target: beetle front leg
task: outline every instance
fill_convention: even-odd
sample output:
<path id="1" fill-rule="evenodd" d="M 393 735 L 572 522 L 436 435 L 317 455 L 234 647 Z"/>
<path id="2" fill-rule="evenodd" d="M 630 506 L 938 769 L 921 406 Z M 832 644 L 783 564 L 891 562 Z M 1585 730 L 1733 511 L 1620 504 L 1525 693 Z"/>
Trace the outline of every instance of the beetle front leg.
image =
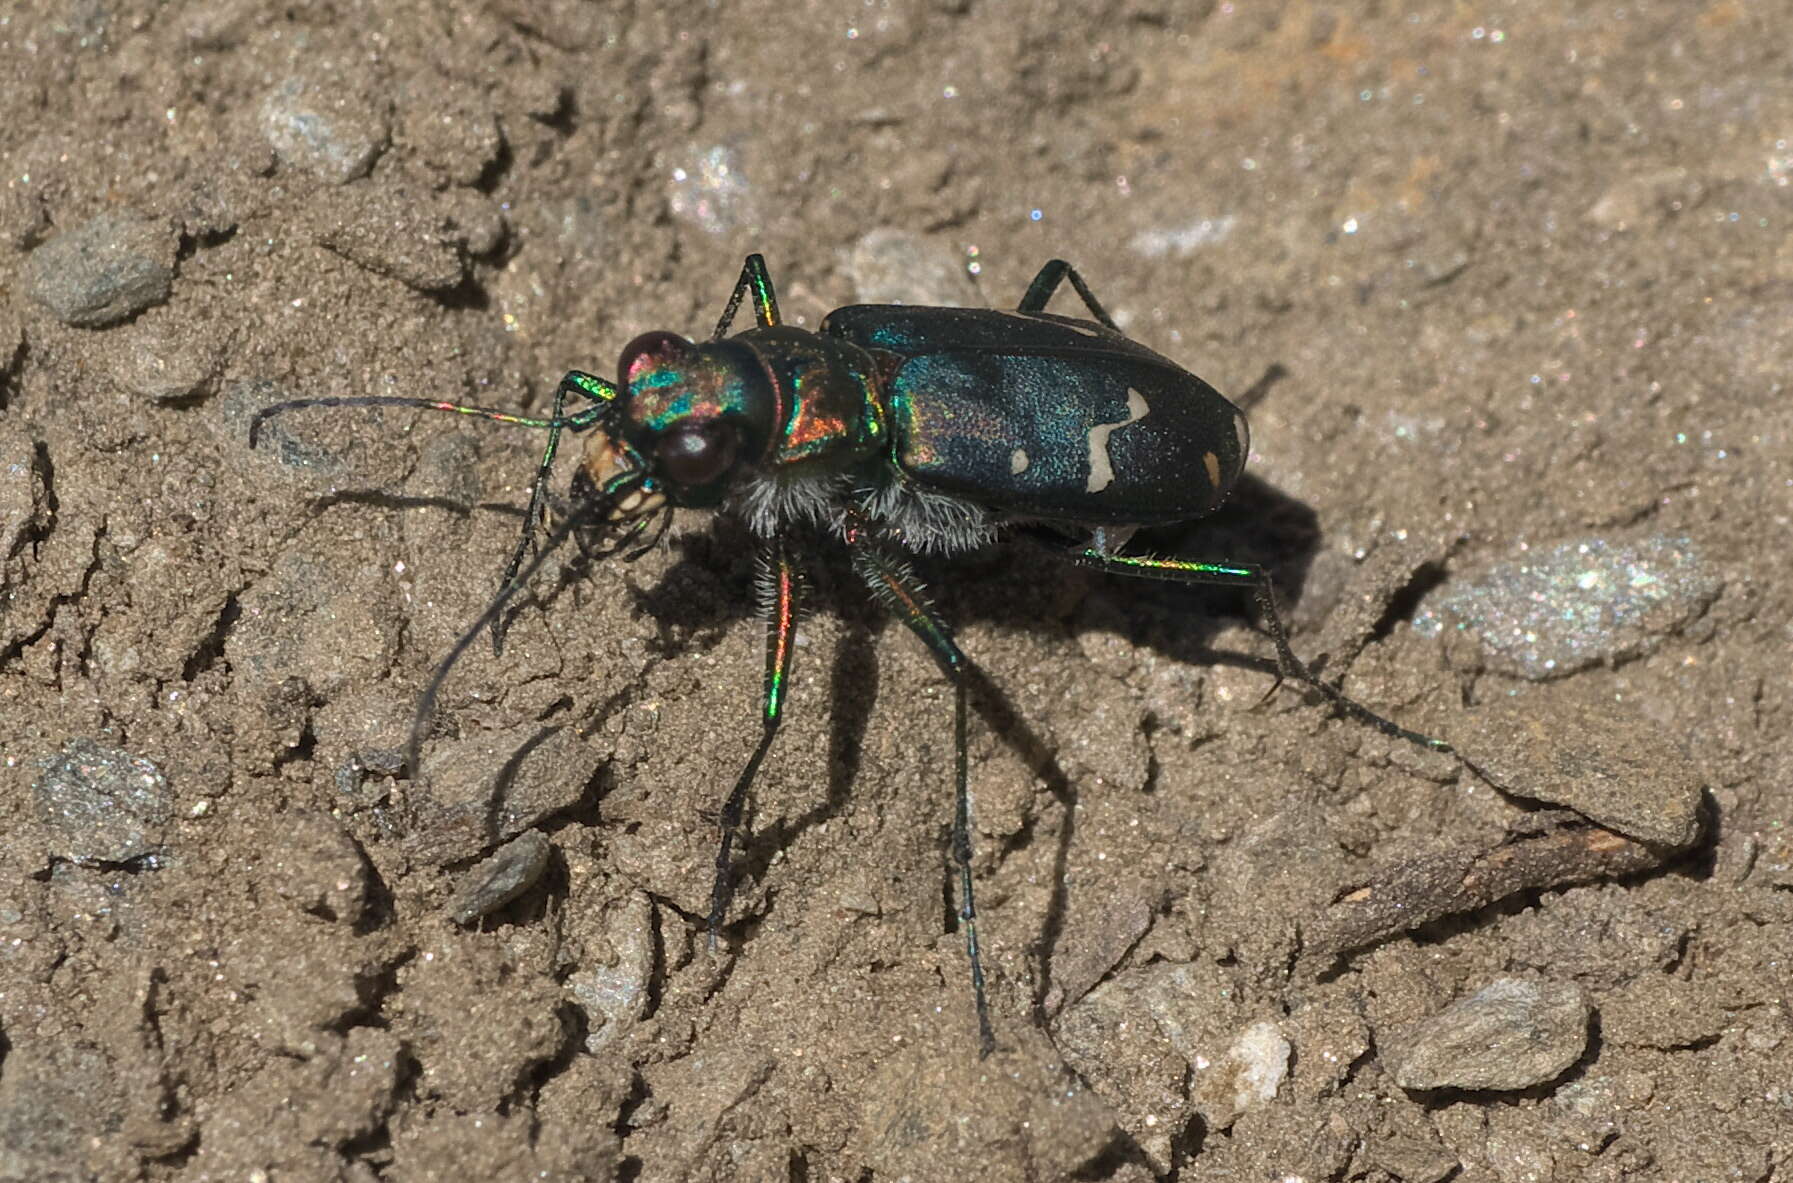
<path id="1" fill-rule="evenodd" d="M 762 607 L 768 616 L 765 682 L 763 692 L 762 735 L 758 745 L 723 806 L 718 820 L 721 836 L 716 860 L 708 927 L 709 945 L 713 949 L 725 918 L 733 892 L 730 859 L 735 837 L 740 827 L 748 792 L 775 736 L 782 717 L 792 660 L 797 605 L 798 577 L 783 540 L 777 539 L 763 545 L 758 583 Z"/>
<path id="2" fill-rule="evenodd" d="M 1017 308 L 1022 312 L 1042 312 L 1061 283 L 1068 280 L 1098 322 L 1117 332 L 1121 331 L 1102 306 L 1081 276 L 1072 266 L 1062 259 L 1053 259 L 1045 264 L 1030 285 Z"/>
<path id="3" fill-rule="evenodd" d="M 927 645 L 955 690 L 955 800 L 951 850 L 959 872 L 961 901 L 960 918 L 964 927 L 980 1040 L 980 1056 L 987 1056 L 995 1047 L 977 932 L 973 885 L 968 780 L 968 729 L 967 662 L 944 622 L 928 602 L 922 588 L 907 565 L 891 557 L 862 527 L 854 526 L 847 531 L 853 567 L 877 600 L 884 604 Z"/>
<path id="4" fill-rule="evenodd" d="M 262 425 L 272 417 L 297 409 L 321 407 L 395 406 L 454 413 L 503 424 L 546 429 L 550 434 L 533 486 L 521 534 L 500 584 L 501 592 L 510 588 L 529 552 L 546 500 L 546 488 L 563 429 L 584 430 L 598 424 L 609 413 L 618 395 L 616 387 L 602 378 L 572 370 L 560 382 L 549 418 L 526 416 L 479 406 L 426 398 L 384 395 L 310 398 L 284 401 L 262 409 L 249 421 L 249 447 L 256 448 Z M 569 393 L 597 404 L 568 416 L 564 412 Z M 502 653 L 503 621 L 493 620 L 494 652 Z"/>
<path id="5" fill-rule="evenodd" d="M 762 255 L 755 253 L 747 256 L 740 276 L 725 307 L 712 339 L 721 341 L 727 334 L 744 296 L 751 294 L 757 327 L 765 328 L 781 323 L 772 280 Z"/>
<path id="6" fill-rule="evenodd" d="M 1346 713 L 1390 736 L 1404 740 L 1431 751 L 1454 753 L 1454 749 L 1447 743 L 1403 727 L 1357 703 L 1331 684 L 1323 681 L 1292 653 L 1267 570 L 1254 564 L 1227 564 L 1116 555 L 1089 546 L 1067 552 L 1067 557 L 1075 564 L 1113 573 L 1178 582 L 1242 587 L 1251 589 L 1277 654 L 1279 677 L 1291 678 L 1322 693 L 1339 711 Z"/>
<path id="7" fill-rule="evenodd" d="M 519 539 L 506 566 L 500 585 L 501 589 L 509 589 L 534 542 L 535 528 L 542 518 L 546 503 L 547 490 L 563 427 L 579 430 L 592 426 L 608 414 L 617 396 L 616 387 L 607 381 L 579 371 L 570 371 L 557 386 L 552 412 L 548 424 L 548 439 L 533 483 Z M 567 419 L 562 418 L 568 395 L 576 395 L 597 404 Z M 493 621 L 492 632 L 494 655 L 501 655 L 506 621 L 500 616 Z"/>

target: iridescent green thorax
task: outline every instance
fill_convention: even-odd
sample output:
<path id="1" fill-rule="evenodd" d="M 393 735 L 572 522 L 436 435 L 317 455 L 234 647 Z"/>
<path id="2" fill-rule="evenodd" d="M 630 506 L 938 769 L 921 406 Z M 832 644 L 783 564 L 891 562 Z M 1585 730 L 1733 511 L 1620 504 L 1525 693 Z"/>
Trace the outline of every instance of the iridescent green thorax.
<path id="1" fill-rule="evenodd" d="M 855 346 L 794 328 L 775 326 L 745 332 L 735 339 L 751 346 L 764 363 L 779 396 L 781 424 L 770 440 L 762 465 L 768 470 L 818 469 L 845 470 L 882 451 L 886 438 L 886 426 L 879 398 L 875 364 L 870 354 Z"/>

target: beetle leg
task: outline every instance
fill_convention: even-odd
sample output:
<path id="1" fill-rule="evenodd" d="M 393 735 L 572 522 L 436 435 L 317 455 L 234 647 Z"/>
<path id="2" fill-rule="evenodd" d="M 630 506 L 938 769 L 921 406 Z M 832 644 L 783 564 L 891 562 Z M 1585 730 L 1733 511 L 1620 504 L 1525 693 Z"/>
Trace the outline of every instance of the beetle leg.
<path id="1" fill-rule="evenodd" d="M 720 844 L 716 858 L 708 927 L 710 948 L 714 949 L 718 932 L 724 922 L 733 890 L 730 861 L 732 847 L 741 823 L 748 791 L 771 745 L 782 717 L 792 660 L 798 586 L 797 573 L 782 539 L 775 539 L 763 545 L 758 582 L 762 610 L 767 614 L 766 663 L 762 711 L 762 735 L 759 743 L 724 804 L 719 817 Z"/>
<path id="2" fill-rule="evenodd" d="M 751 294 L 757 327 L 768 327 L 781 324 L 772 280 L 762 255 L 755 253 L 747 256 L 740 276 L 726 305 L 712 339 L 721 341 L 727 334 L 744 296 Z"/>
<path id="3" fill-rule="evenodd" d="M 1121 331 L 1105 310 L 1079 273 L 1063 259 L 1053 259 L 1045 264 L 1030 285 L 1017 308 L 1022 312 L 1042 312 L 1061 283 L 1067 279 L 1097 321 L 1116 332 Z"/>
<path id="4" fill-rule="evenodd" d="M 1267 570 L 1255 564 L 1226 564 L 1108 554 L 1090 546 L 1068 551 L 1069 560 L 1079 565 L 1114 573 L 1186 583 L 1197 583 L 1250 588 L 1276 651 L 1280 677 L 1292 678 L 1318 691 L 1338 709 L 1392 737 L 1402 739 L 1429 750 L 1452 754 L 1455 750 L 1448 743 L 1405 728 L 1357 703 L 1333 686 L 1317 677 L 1290 649 Z"/>
<path id="5" fill-rule="evenodd" d="M 933 608 L 912 571 L 871 538 L 866 530 L 856 525 L 849 528 L 847 536 L 853 567 L 877 600 L 886 606 L 928 646 L 944 674 L 953 684 L 955 699 L 955 800 L 951 850 L 959 872 L 961 901 L 960 918 L 964 928 L 980 1038 L 980 1055 L 986 1056 L 995 1048 L 975 920 L 968 775 L 967 662 L 943 620 Z"/>
<path id="6" fill-rule="evenodd" d="M 557 386 L 551 417 L 544 425 L 548 428 L 548 439 L 534 480 L 519 539 L 506 566 L 500 586 L 508 590 L 534 544 L 536 525 L 542 518 L 546 503 L 549 482 L 563 426 L 579 430 L 592 426 L 608 415 L 618 392 L 611 383 L 579 371 L 570 371 Z M 563 419 L 564 408 L 569 395 L 576 395 L 597 405 Z M 501 654 L 506 623 L 503 617 L 494 620 L 492 630 L 494 655 Z"/>

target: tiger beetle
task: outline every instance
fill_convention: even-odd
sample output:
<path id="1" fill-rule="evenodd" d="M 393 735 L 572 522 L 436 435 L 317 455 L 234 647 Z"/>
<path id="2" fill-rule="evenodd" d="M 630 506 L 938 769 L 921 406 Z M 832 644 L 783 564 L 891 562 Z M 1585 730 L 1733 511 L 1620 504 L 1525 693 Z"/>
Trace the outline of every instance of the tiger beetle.
<path id="1" fill-rule="evenodd" d="M 1010 524 L 1044 540 L 1073 564 L 1115 574 L 1249 589 L 1275 650 L 1278 670 L 1379 731 L 1438 752 L 1452 748 L 1375 714 L 1317 676 L 1292 654 L 1264 567 L 1120 553 L 1137 528 L 1183 522 L 1214 512 L 1239 480 L 1249 451 L 1246 416 L 1206 382 L 1123 334 L 1075 269 L 1055 259 L 1039 271 L 1015 311 L 864 304 L 836 309 L 813 332 L 782 323 L 766 262 L 757 253 L 748 257 L 711 338 L 698 343 L 664 330 L 639 335 L 622 350 L 616 383 L 575 370 L 560 382 L 547 418 L 423 398 L 368 396 L 299 399 L 263 408 L 251 423 L 250 444 L 267 418 L 303 407 L 397 405 L 449 412 L 548 432 L 521 530 L 495 600 L 442 661 L 418 706 L 409 751 L 412 768 L 446 672 L 486 626 L 501 647 L 505 605 L 568 536 L 606 533 L 602 554 L 654 545 L 675 506 L 738 514 L 760 542 L 758 589 L 768 619 L 760 740 L 723 804 L 707 928 L 712 948 L 732 897 L 731 858 L 751 786 L 784 718 L 800 589 L 792 542 L 800 534 L 834 535 L 871 593 L 924 642 L 954 689 L 954 806 L 951 843 L 982 1055 L 995 1048 L 975 922 L 967 754 L 967 660 L 908 564 L 910 555 L 954 555 L 985 546 Z M 528 564 L 563 431 L 590 434 L 572 489 L 574 507 Z M 1045 312 L 1052 295 L 1068 281 L 1093 320 Z M 752 303 L 755 327 L 728 335 L 743 299 Z"/>

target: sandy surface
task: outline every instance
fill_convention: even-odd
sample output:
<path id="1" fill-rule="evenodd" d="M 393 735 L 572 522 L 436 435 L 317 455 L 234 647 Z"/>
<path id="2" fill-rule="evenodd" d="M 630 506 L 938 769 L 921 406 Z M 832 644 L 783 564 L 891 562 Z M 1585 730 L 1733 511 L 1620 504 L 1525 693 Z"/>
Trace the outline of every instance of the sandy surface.
<path id="1" fill-rule="evenodd" d="M 14 2 L 0 18 L 0 1169 L 3 1179 L 836 1179 L 1771 1180 L 1793 1172 L 1793 697 L 1789 691 L 1793 458 L 1786 376 L 1793 348 L 1793 46 L 1765 3 L 1372 6 L 1120 2 L 751 4 Z M 499 659 L 480 642 L 449 676 L 414 778 L 397 759 L 429 673 L 494 593 L 541 443 L 532 432 L 410 411 L 314 410 L 279 418 L 251 452 L 248 419 L 278 399 L 408 393 L 541 413 L 564 370 L 611 371 L 621 344 L 648 327 L 707 333 L 748 250 L 764 251 L 793 322 L 860 300 L 1011 305 L 1046 258 L 1072 259 L 1130 333 L 1234 394 L 1254 387 L 1252 476 L 1225 510 L 1152 546 L 1272 566 L 1301 652 L 1367 704 L 1457 744 L 1474 766 L 1388 739 L 1282 688 L 1242 600 L 1092 576 L 1019 546 L 922 569 L 983 673 L 971 734 L 979 900 L 999 1052 L 980 1062 L 947 856 L 952 697 L 925 650 L 866 601 L 837 551 L 817 548 L 789 720 L 757 785 L 734 912 L 714 954 L 703 940 L 718 804 L 754 745 L 763 627 L 751 610 L 752 543 L 738 524 L 690 513 L 640 562 L 542 571 Z"/>

